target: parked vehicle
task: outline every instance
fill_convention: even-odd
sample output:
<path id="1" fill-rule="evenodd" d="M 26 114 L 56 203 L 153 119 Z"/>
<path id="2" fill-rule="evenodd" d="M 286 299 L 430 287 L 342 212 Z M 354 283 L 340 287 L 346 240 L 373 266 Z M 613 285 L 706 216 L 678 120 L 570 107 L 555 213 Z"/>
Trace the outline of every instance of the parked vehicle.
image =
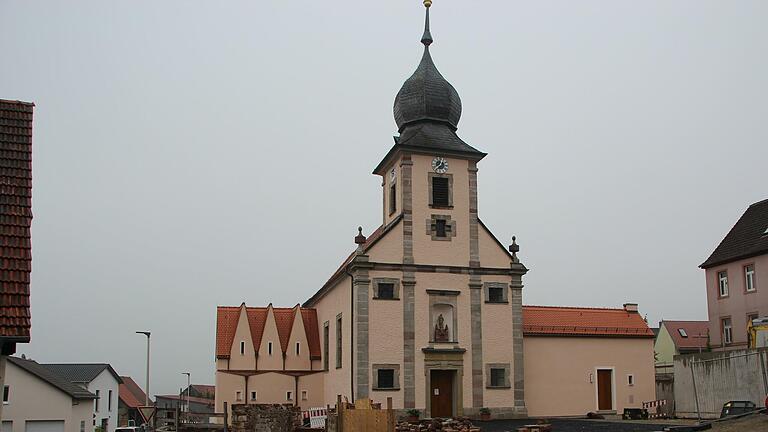
<path id="1" fill-rule="evenodd" d="M 742 414 L 751 412 L 757 410 L 757 405 L 750 401 L 730 401 L 723 405 L 720 418 Z"/>
<path id="2" fill-rule="evenodd" d="M 125 427 L 117 427 L 114 432 L 144 432 L 144 428 L 141 426 L 129 426 Z"/>

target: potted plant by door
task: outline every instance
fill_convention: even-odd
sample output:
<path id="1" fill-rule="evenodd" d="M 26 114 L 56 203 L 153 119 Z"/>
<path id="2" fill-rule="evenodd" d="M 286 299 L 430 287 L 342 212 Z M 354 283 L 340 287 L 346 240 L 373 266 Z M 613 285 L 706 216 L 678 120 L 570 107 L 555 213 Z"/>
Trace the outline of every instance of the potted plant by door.
<path id="1" fill-rule="evenodd" d="M 480 418 L 482 421 L 486 421 L 491 419 L 491 413 L 489 409 L 485 407 L 484 407 L 480 409 Z"/>
<path id="2" fill-rule="evenodd" d="M 420 411 L 417 409 L 409 409 L 407 412 L 408 415 L 407 420 L 409 422 L 418 422 L 420 415 Z"/>

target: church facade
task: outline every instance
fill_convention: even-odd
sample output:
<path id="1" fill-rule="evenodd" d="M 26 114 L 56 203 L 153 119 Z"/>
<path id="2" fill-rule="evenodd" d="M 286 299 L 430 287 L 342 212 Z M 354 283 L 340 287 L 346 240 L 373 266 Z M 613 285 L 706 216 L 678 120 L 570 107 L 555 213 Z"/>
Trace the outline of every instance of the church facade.
<path id="1" fill-rule="evenodd" d="M 430 53 L 429 5 L 423 38 L 424 52 L 416 71 L 403 85 L 395 99 L 394 114 L 400 136 L 372 172 L 382 178 L 382 225 L 367 236 L 360 230 L 355 240 L 356 248 L 324 284 L 307 301 L 292 308 L 219 307 L 217 322 L 216 408 L 222 413 L 224 403 L 294 403 L 306 408 L 334 404 L 338 394 L 352 401 L 366 397 L 380 403 L 391 397 L 396 409 L 418 409 L 428 418 L 479 414 L 480 408 L 488 408 L 496 418 L 523 417 L 529 414 L 526 404 L 526 386 L 552 386 L 552 392 L 563 378 L 556 375 L 531 378 L 525 373 L 524 344 L 523 278 L 528 270 L 518 257 L 519 249 L 513 236 L 511 244 L 503 245 L 478 216 L 478 164 L 486 155 L 456 135 L 462 107 L 458 93 L 436 68 Z M 624 336 L 649 348 L 646 368 L 640 359 L 635 374 L 648 377 L 650 390 L 643 389 L 637 399 L 653 400 L 653 335 L 635 310 L 618 309 L 626 316 L 624 325 L 638 328 Z M 535 335 L 538 339 L 555 341 L 563 337 L 604 337 L 563 330 Z M 589 392 L 594 389 L 586 374 L 568 378 L 576 380 Z M 596 400 L 583 406 L 588 412 L 599 409 Z M 627 404 L 614 402 L 613 411 Z M 548 355 L 570 355 L 565 351 L 553 354 Z"/>

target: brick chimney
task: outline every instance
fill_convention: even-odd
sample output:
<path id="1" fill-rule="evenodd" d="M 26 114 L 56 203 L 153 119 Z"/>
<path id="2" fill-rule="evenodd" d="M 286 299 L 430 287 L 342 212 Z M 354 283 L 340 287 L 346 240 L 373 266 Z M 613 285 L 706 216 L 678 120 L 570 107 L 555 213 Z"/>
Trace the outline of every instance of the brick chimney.
<path id="1" fill-rule="evenodd" d="M 638 313 L 638 304 L 636 303 L 625 303 L 623 306 L 624 310 L 628 312 Z"/>

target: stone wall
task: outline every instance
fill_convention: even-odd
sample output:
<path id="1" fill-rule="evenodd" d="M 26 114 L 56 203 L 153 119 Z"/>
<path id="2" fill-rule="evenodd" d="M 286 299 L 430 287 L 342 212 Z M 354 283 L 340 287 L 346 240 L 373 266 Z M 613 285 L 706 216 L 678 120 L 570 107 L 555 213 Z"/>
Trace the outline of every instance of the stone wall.
<path id="1" fill-rule="evenodd" d="M 675 409 L 677 417 L 697 417 L 696 398 L 703 418 L 712 418 L 719 417 L 723 404 L 732 400 L 751 401 L 761 406 L 768 391 L 768 377 L 765 373 L 768 369 L 768 349 L 755 349 L 683 355 L 674 356 L 674 379 Z M 694 393 L 694 379 L 696 388 Z"/>
<path id="2" fill-rule="evenodd" d="M 301 412 L 298 407 L 290 405 L 254 404 L 245 405 L 241 404 L 232 406 L 232 424 L 230 430 L 233 432 L 293 432 L 296 427 L 300 426 L 299 421 Z"/>

